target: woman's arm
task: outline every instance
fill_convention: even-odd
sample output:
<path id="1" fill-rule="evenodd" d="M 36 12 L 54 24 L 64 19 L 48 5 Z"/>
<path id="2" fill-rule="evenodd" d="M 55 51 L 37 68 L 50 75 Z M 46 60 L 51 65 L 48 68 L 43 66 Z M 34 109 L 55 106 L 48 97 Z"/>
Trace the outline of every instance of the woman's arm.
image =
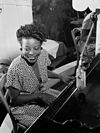
<path id="1" fill-rule="evenodd" d="M 31 102 L 35 102 L 39 97 L 38 98 L 38 93 L 34 95 L 34 93 L 30 94 L 32 93 L 23 93 L 21 92 L 17 89 L 11 86 L 8 88 L 10 93 L 11 103 L 15 105 L 20 105 L 27 104 Z"/>
<path id="2" fill-rule="evenodd" d="M 62 81 L 66 83 L 75 78 L 72 76 L 67 76 L 65 77 L 61 74 L 57 74 L 49 70 L 48 71 L 48 77 L 51 78 L 57 79 L 56 78 L 61 80 Z"/>
<path id="3" fill-rule="evenodd" d="M 55 78 L 60 79 L 60 76 L 57 74 L 49 70 L 47 70 L 48 74 L 48 77 L 50 78 L 54 78 L 57 79 Z"/>
<path id="4" fill-rule="evenodd" d="M 18 106 L 26 104 L 35 103 L 39 104 L 38 103 L 37 101 L 40 100 L 47 104 L 48 105 L 52 103 L 55 99 L 55 97 L 49 94 L 39 92 L 37 93 L 28 93 L 24 94 L 26 93 L 21 93 L 19 90 L 12 87 L 7 88 L 11 91 L 10 92 L 11 102 L 13 106 Z"/>

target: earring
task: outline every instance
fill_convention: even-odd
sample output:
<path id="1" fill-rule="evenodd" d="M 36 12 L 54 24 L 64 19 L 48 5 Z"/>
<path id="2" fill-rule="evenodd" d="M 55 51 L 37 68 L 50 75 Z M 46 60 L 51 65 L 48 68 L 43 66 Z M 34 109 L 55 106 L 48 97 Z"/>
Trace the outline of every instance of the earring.
<path id="1" fill-rule="evenodd" d="M 20 48 L 20 51 L 22 51 L 22 48 Z"/>

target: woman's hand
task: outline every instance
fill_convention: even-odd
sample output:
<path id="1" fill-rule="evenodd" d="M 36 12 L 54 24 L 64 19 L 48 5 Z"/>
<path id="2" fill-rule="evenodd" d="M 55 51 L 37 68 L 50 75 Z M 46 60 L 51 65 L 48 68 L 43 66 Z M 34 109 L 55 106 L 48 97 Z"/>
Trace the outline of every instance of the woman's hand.
<path id="1" fill-rule="evenodd" d="M 45 104 L 49 105 L 57 98 L 49 94 L 45 93 L 41 93 L 40 92 L 39 97 Z"/>
<path id="2" fill-rule="evenodd" d="M 59 79 L 64 82 L 67 83 L 70 81 L 74 79 L 74 77 L 69 75 L 66 76 L 59 74 Z"/>
<path id="3" fill-rule="evenodd" d="M 38 88 L 40 90 L 38 91 L 44 92 L 49 89 L 45 84 L 41 83 Z"/>

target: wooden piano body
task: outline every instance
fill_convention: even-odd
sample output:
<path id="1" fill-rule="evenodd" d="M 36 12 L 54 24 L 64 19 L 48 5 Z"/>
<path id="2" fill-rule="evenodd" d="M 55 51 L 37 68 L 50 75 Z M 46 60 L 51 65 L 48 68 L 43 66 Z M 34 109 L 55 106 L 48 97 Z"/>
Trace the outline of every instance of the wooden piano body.
<path id="1" fill-rule="evenodd" d="M 58 97 L 45 111 L 28 129 L 25 133 L 30 133 L 49 132 L 66 133 L 64 132 L 73 133 L 99 133 L 100 131 L 100 54 L 98 54 L 94 59 L 87 70 L 87 78 L 86 76 L 87 83 L 87 87 L 83 90 L 78 90 L 76 87 L 76 80 L 71 81 L 68 86 L 65 85 L 61 93 Z M 58 86 L 59 87 L 60 83 Z"/>

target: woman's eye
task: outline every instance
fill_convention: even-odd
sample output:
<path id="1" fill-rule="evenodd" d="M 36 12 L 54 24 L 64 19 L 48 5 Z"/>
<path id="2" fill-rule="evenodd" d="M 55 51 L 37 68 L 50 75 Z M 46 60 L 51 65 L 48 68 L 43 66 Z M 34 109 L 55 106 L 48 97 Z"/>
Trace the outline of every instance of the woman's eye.
<path id="1" fill-rule="evenodd" d="M 34 50 L 38 50 L 42 48 L 39 47 L 35 47 Z"/>
<path id="2" fill-rule="evenodd" d="M 29 48 L 25 48 L 26 51 L 30 51 L 30 49 Z"/>

